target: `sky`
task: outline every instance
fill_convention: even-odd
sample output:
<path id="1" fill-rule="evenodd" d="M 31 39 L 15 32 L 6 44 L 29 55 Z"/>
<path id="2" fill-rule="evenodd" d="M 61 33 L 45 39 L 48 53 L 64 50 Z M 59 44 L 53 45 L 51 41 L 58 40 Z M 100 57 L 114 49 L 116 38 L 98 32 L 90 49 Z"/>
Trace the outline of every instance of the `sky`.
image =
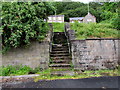
<path id="1" fill-rule="evenodd" d="M 72 1 L 77 1 L 85 3 L 87 3 L 91 1 L 94 1 L 92 0 L 74 0 Z"/>
<path id="2" fill-rule="evenodd" d="M 76 1 L 80 2 L 87 3 L 91 1 L 94 1 L 92 0 L 73 0 L 71 1 Z M 61 0 L 54 0 L 57 1 L 63 1 Z"/>

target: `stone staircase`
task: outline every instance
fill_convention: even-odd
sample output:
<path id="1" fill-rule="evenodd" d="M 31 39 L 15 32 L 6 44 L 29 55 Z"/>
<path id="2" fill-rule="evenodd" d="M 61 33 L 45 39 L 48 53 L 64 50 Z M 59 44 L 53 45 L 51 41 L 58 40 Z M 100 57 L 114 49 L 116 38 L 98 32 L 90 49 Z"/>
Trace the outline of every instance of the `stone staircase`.
<path id="1" fill-rule="evenodd" d="M 54 69 L 53 73 L 52 71 L 51 74 L 54 75 L 62 75 L 71 74 L 71 71 L 69 71 L 71 68 L 71 57 L 69 53 L 69 49 L 67 41 L 67 39 L 64 32 L 54 32 L 53 42 L 54 44 L 52 46 L 52 53 L 51 51 L 50 56 L 51 58 L 49 67 L 52 69 Z"/>

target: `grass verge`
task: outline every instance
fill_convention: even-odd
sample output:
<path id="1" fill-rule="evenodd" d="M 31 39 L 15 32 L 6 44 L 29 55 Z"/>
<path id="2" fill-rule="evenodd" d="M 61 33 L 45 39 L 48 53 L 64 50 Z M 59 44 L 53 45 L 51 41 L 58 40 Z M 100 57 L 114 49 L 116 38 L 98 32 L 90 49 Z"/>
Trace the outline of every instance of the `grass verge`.
<path id="1" fill-rule="evenodd" d="M 83 72 L 71 70 L 72 71 L 76 72 L 73 74 L 75 75 L 70 76 L 72 75 L 67 75 L 61 76 L 51 75 L 51 71 L 54 71 L 51 69 L 49 69 L 42 72 L 37 73 L 41 75 L 39 77 L 35 77 L 34 80 L 36 82 L 40 80 L 49 80 L 64 79 L 74 79 L 89 78 L 94 77 L 109 76 L 120 76 L 120 73 L 118 73 L 118 69 L 112 70 L 99 70 L 93 71 L 87 70 Z M 63 71 L 62 68 L 61 71 Z M 57 71 L 56 69 L 55 71 Z M 59 69 L 58 71 L 60 71 Z"/>
<path id="2" fill-rule="evenodd" d="M 1 67 L 0 69 L 1 73 L 0 71 L 0 76 L 10 76 L 19 75 L 34 74 L 38 74 L 41 76 L 37 77 L 34 78 L 35 82 L 39 81 L 40 80 L 48 80 L 63 79 L 74 79 L 89 78 L 94 77 L 109 76 L 120 76 L 120 66 L 118 66 L 118 69 L 112 70 L 108 70 L 110 69 L 106 70 L 94 70 L 96 71 L 87 70 L 83 72 L 77 70 L 71 69 L 69 71 L 73 71 L 74 73 L 74 75 L 69 75 L 59 76 L 51 75 L 51 72 L 56 71 L 67 71 L 69 70 L 63 69 L 48 69 L 41 71 L 40 72 L 40 68 L 31 69 L 30 67 L 26 66 L 18 65 L 20 66 L 11 66 Z"/>
<path id="3" fill-rule="evenodd" d="M 64 23 L 52 23 L 53 25 L 53 32 L 64 32 Z"/>
<path id="4" fill-rule="evenodd" d="M 40 68 L 37 68 L 33 69 L 28 66 L 18 65 L 14 66 L 10 65 L 6 66 L 4 66 L 0 67 L 0 76 L 10 76 L 23 75 L 34 74 L 40 72 Z"/>

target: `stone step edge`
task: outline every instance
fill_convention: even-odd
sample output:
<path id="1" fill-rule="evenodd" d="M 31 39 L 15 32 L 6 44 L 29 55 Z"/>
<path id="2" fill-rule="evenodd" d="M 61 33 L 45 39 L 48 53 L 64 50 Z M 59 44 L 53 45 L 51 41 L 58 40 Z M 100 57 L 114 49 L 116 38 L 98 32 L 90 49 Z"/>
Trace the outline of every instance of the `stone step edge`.
<path id="1" fill-rule="evenodd" d="M 51 57 L 52 60 L 57 60 L 55 59 L 63 60 L 67 59 L 72 60 L 72 58 L 68 56 L 62 57 L 57 57 L 59 56 L 55 57 Z"/>
<path id="2" fill-rule="evenodd" d="M 50 55 L 69 55 L 69 53 L 50 53 Z"/>
<path id="3" fill-rule="evenodd" d="M 70 70 L 72 68 L 70 67 L 49 67 L 54 70 L 61 69 L 65 69 Z"/>
<path id="4" fill-rule="evenodd" d="M 60 72 L 58 71 L 54 71 L 56 72 L 51 72 L 51 75 L 55 76 L 53 75 L 57 76 L 55 75 L 60 76 L 68 75 L 72 76 L 76 74 L 72 71 L 64 71 Z"/>
<path id="5" fill-rule="evenodd" d="M 66 62 L 71 61 L 73 60 L 53 60 L 50 62 L 64 62 L 65 61 Z"/>
<path id="6" fill-rule="evenodd" d="M 71 64 L 50 64 L 49 67 L 71 67 Z"/>
<path id="7" fill-rule="evenodd" d="M 61 53 L 66 52 L 64 53 L 68 52 L 69 54 L 69 51 L 54 51 L 50 53 Z"/>

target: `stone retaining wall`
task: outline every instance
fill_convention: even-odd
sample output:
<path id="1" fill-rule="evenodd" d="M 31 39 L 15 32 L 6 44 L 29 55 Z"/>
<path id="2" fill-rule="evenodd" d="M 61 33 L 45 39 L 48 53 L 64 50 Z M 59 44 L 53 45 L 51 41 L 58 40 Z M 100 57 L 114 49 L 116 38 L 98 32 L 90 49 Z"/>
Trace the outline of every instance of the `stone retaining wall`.
<path id="1" fill-rule="evenodd" d="M 44 41 L 39 42 L 37 41 L 32 41 L 30 46 L 29 46 L 26 48 L 21 48 L 23 47 L 19 48 L 14 49 L 16 48 L 14 48 L 9 51 L 4 55 L 3 53 L 2 58 L 2 64 L 3 66 L 12 65 L 22 65 L 20 64 L 30 66 L 32 68 L 41 67 L 39 68 L 44 69 L 48 68 L 49 60 L 50 45 L 51 39 L 52 29 L 52 25 L 51 28 L 49 29 L 51 29 L 47 35 L 47 36 Z"/>
<path id="2" fill-rule="evenodd" d="M 71 43 L 72 60 L 72 61 L 76 69 L 86 69 L 88 70 L 91 69 L 89 70 L 93 69 L 91 70 L 98 69 L 114 69 L 118 64 L 118 41 L 120 40 L 101 40 L 95 39 L 97 40 L 72 40 Z"/>
<path id="3" fill-rule="evenodd" d="M 119 53 L 118 46 L 120 39 L 106 39 L 108 38 L 102 39 L 93 39 L 79 40 L 75 40 L 75 34 L 74 30 L 70 30 L 70 25 L 67 23 L 65 26 L 65 30 L 69 38 L 69 42 L 71 47 L 72 61 L 75 69 L 85 70 L 89 70 L 104 69 L 112 69 L 116 68 L 116 65 L 117 67 L 120 60 L 120 55 L 118 55 Z"/>
<path id="4" fill-rule="evenodd" d="M 39 67 L 44 68 L 48 68 L 49 56 L 49 42 L 42 42 L 40 43 L 36 41 L 35 41 L 31 43 L 30 47 L 24 48 L 11 49 L 11 50 L 4 55 L 2 55 L 2 65 L 6 66 L 9 65 L 21 65 L 19 64 L 30 66 L 32 68 Z"/>

